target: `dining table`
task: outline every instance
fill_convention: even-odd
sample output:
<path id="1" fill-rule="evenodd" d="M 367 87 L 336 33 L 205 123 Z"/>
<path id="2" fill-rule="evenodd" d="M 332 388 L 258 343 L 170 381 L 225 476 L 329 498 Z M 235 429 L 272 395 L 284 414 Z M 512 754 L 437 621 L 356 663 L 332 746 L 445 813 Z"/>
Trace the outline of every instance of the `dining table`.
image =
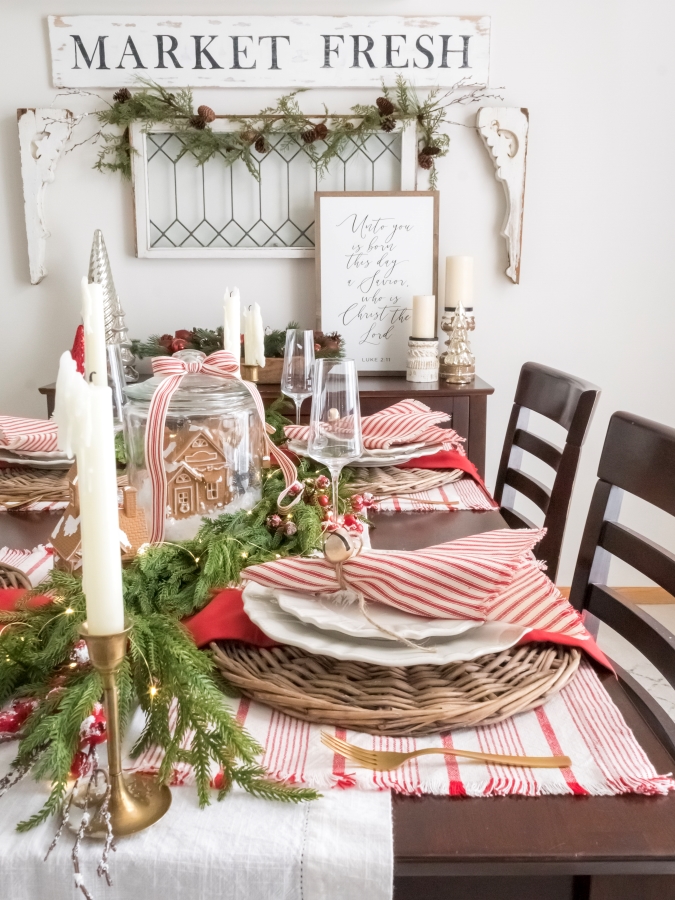
<path id="1" fill-rule="evenodd" d="M 394 895 L 397 900 L 488 900 L 644 900 L 675 897 L 675 792 L 660 796 L 512 796 L 481 798 L 394 795 Z M 507 526 L 499 511 L 442 511 L 371 513 L 371 541 L 374 549 L 416 549 Z M 596 666 L 599 677 L 658 772 L 675 772 L 675 762 L 631 702 L 630 696 L 611 672 Z M 12 511 L 0 513 L 0 546 L 29 548 L 48 541 L 60 513 Z"/>

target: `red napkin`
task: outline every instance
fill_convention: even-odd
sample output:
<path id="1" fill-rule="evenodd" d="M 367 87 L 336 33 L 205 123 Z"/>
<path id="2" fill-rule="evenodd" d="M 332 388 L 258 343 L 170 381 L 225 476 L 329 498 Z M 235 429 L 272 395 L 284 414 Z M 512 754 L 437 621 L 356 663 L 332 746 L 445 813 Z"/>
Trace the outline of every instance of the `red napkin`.
<path id="1" fill-rule="evenodd" d="M 215 640 L 240 640 L 255 646 L 266 647 L 278 646 L 278 643 L 269 638 L 248 618 L 243 606 L 242 591 L 238 589 L 229 589 L 219 592 L 201 612 L 183 622 L 192 635 L 198 647 L 205 646 Z M 531 642 L 549 642 L 578 647 L 608 669 L 613 671 L 611 665 L 591 636 L 584 640 L 575 639 L 559 633 L 534 630 L 524 636 L 519 643 L 523 644 Z"/>
<path id="2" fill-rule="evenodd" d="M 238 640 L 255 646 L 268 648 L 279 644 L 264 634 L 248 617 L 243 606 L 242 591 L 238 589 L 225 589 L 216 594 L 207 606 L 190 618 L 183 620 L 183 624 L 190 633 L 198 647 L 206 646 L 213 641 L 222 640 Z M 613 672 L 612 666 L 590 635 L 584 640 L 575 639 L 560 633 L 534 630 L 524 636 L 519 643 L 523 644 L 531 642 L 549 642 L 578 647 L 606 668 Z M 0 589 L 0 610 L 15 610 L 17 600 L 27 591 L 23 589 Z M 51 602 L 52 598 L 45 596 L 37 596 L 30 601 L 30 606 L 39 606 Z"/>
<path id="3" fill-rule="evenodd" d="M 451 469 L 460 469 L 468 474 L 487 491 L 483 481 L 478 472 L 474 464 L 464 455 L 457 451 L 441 451 L 435 454 L 419 457 L 402 464 L 398 464 L 396 468 Z"/>
<path id="4" fill-rule="evenodd" d="M 0 589 L 0 610 L 5 611 L 14 611 L 18 600 L 27 592 L 24 588 L 8 588 L 6 589 Z M 28 607 L 33 608 L 45 605 L 53 601 L 53 598 L 45 595 L 34 596 L 29 602 Z"/>

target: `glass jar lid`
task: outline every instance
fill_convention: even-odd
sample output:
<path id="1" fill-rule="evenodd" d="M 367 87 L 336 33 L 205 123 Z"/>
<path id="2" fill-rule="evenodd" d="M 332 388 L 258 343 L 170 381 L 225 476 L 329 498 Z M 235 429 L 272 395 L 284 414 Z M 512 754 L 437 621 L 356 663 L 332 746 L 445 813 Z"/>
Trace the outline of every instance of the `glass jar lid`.
<path id="1" fill-rule="evenodd" d="M 222 412 L 231 412 L 247 409 L 255 409 L 255 403 L 249 391 L 238 377 L 234 376 L 224 378 L 203 373 L 193 374 L 188 373 L 184 375 L 180 385 L 172 395 L 169 407 L 170 411 L 215 413 Z M 127 385 L 124 390 L 125 396 L 134 406 L 148 407 L 156 388 L 169 376 L 163 375 L 155 375 L 146 381 Z M 173 356 L 188 363 L 206 359 L 205 353 L 197 350 L 182 350 Z"/>

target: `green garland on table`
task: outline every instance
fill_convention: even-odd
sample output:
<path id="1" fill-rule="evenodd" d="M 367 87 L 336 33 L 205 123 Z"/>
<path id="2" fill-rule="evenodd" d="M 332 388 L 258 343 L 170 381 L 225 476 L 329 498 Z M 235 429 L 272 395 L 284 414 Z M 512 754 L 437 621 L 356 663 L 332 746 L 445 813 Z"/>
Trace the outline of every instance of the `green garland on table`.
<path id="1" fill-rule="evenodd" d="M 314 791 L 272 781 L 255 759 L 262 749 L 236 722 L 222 702 L 222 692 L 230 690 L 214 666 L 210 652 L 199 650 L 179 621 L 204 607 L 216 588 L 238 584 L 244 567 L 291 555 L 307 555 L 321 546 L 323 509 L 313 482 L 321 470 L 307 458 L 299 463 L 298 478 L 305 483 L 303 498 L 279 524 L 276 520 L 277 499 L 284 485 L 280 470 L 270 470 L 264 483 L 262 500 L 250 511 L 240 511 L 204 521 L 194 540 L 151 546 L 124 571 L 125 610 L 130 624 L 130 650 L 118 674 L 122 726 L 126 726 L 135 698 L 146 714 L 146 726 L 131 752 L 133 756 L 156 744 L 166 751 L 158 777 L 167 783 L 177 762 L 194 766 L 200 806 L 210 803 L 210 762 L 215 761 L 225 773 L 220 800 L 234 783 L 260 797 L 293 802 L 316 798 Z M 60 810 L 67 791 L 72 760 L 78 748 L 80 726 L 102 694 L 100 675 L 89 665 L 72 664 L 72 655 L 86 611 L 80 577 L 56 571 L 35 593 L 53 592 L 54 601 L 42 607 L 28 608 L 25 601 L 19 610 L 0 614 L 0 706 L 13 696 L 37 698 L 38 704 L 24 725 L 14 765 L 17 771 L 31 770 L 35 778 L 51 781 L 51 793 L 42 808 L 17 827 L 26 831 Z M 284 420 L 278 403 L 267 418 L 277 426 L 277 442 Z M 172 735 L 169 724 L 169 711 L 174 698 L 178 705 L 177 727 Z M 350 492 L 345 478 L 340 487 L 340 508 L 348 508 Z M 191 730 L 195 734 L 189 751 L 181 748 L 181 741 Z"/>
<path id="2" fill-rule="evenodd" d="M 114 105 L 97 113 L 100 123 L 118 130 L 100 133 L 104 144 L 96 164 L 100 171 L 120 172 L 126 178 L 131 178 L 131 157 L 134 150 L 130 144 L 129 129 L 134 122 L 142 122 L 146 128 L 161 124 L 170 125 L 177 131 L 183 144 L 180 156 L 190 153 L 199 166 L 219 154 L 228 166 L 241 159 L 255 179 L 259 179 L 259 159 L 271 151 L 270 141 L 282 135 L 282 147 L 298 146 L 307 154 L 320 177 L 325 175 L 331 162 L 339 156 L 349 140 L 363 141 L 379 131 L 392 132 L 400 122 L 403 128 L 415 123 L 418 130 L 418 165 L 429 172 L 431 188 L 437 187 L 436 160 L 448 153 L 450 138 L 442 130 L 449 106 L 464 105 L 500 95 L 488 92 L 486 88 L 463 81 L 442 95 L 435 88 L 421 101 L 412 85 L 399 75 L 393 88 L 383 85 L 382 94 L 375 103 L 354 105 L 348 115 L 331 114 L 325 106 L 322 116 L 307 116 L 299 108 L 296 91 L 279 98 L 276 104 L 251 117 L 234 115 L 221 117 L 238 124 L 238 130 L 225 132 L 215 131 L 210 127 L 217 115 L 206 104 L 194 111 L 192 92 L 187 88 L 173 92 L 147 79 L 138 78 L 140 89 L 133 93 L 125 87 L 114 94 Z"/>
<path id="3" fill-rule="evenodd" d="M 130 348 L 136 357 L 141 358 L 171 355 L 185 349 L 197 349 L 208 355 L 223 348 L 223 330 L 222 326 L 215 330 L 199 328 L 177 330 L 174 335 L 168 334 L 155 334 L 143 341 L 134 338 Z M 314 330 L 315 358 L 337 358 L 344 356 L 344 339 L 336 332 L 328 334 Z M 285 329 L 275 329 L 267 331 L 264 336 L 264 352 L 266 358 L 283 358 L 285 349 L 286 330 L 300 328 L 298 322 L 290 322 Z"/>

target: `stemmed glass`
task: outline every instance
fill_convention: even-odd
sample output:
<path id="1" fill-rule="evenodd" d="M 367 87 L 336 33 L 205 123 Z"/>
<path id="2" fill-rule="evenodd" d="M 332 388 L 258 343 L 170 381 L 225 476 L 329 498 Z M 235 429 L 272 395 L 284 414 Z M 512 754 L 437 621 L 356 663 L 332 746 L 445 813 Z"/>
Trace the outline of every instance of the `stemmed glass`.
<path id="1" fill-rule="evenodd" d="M 354 359 L 320 359 L 315 363 L 310 424 L 307 452 L 310 457 L 326 466 L 332 476 L 332 499 L 334 522 L 338 523 L 338 490 L 339 478 L 342 468 L 360 457 L 363 451 L 359 397 L 358 380 Z"/>
<path id="2" fill-rule="evenodd" d="M 312 382 L 315 358 L 314 349 L 314 334 L 312 330 L 288 329 L 286 333 L 286 340 L 283 369 L 281 383 L 281 391 L 294 401 L 296 413 L 296 424 L 299 426 L 302 403 L 308 397 L 312 396 Z"/>

